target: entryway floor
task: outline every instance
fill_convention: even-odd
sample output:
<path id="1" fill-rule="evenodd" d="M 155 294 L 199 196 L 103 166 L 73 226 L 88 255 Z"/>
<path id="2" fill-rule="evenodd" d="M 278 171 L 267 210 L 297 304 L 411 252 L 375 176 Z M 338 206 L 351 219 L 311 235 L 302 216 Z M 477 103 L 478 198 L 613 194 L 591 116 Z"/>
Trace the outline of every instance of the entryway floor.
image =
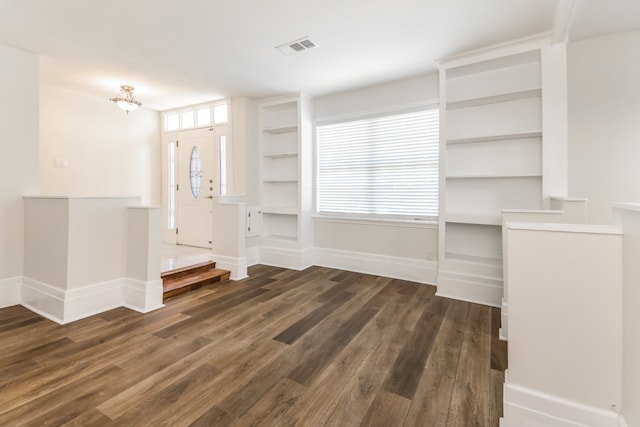
<path id="1" fill-rule="evenodd" d="M 212 259 L 212 252 L 210 249 L 180 245 L 162 244 L 161 263 L 161 273 L 179 268 L 204 262 Z"/>

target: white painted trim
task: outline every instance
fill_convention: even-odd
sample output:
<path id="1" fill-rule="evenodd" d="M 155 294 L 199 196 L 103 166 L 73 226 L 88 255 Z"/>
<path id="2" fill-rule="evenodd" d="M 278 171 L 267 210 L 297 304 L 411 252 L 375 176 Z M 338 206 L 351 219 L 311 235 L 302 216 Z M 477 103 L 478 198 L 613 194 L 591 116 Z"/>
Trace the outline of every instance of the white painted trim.
<path id="1" fill-rule="evenodd" d="M 497 58 L 516 54 L 538 49 L 551 43 L 551 34 L 548 32 L 543 33 L 510 41 L 489 46 L 478 49 L 460 53 L 447 57 L 434 60 L 442 68 L 451 68 Z"/>
<path id="2" fill-rule="evenodd" d="M 314 256 L 312 249 L 297 250 L 293 249 L 287 249 L 271 247 L 260 247 L 260 263 L 267 265 L 297 270 L 302 270 L 311 266 L 314 265 Z"/>
<path id="3" fill-rule="evenodd" d="M 508 341 L 508 303 L 503 296 L 501 303 L 501 326 L 499 330 L 499 337 L 501 340 Z"/>
<path id="4" fill-rule="evenodd" d="M 524 222 L 515 222 L 509 221 L 504 224 L 509 230 L 522 230 L 545 231 L 557 232 L 576 233 L 602 234 L 621 235 L 623 234 L 622 229 L 618 227 L 607 225 L 581 224 L 579 223 L 546 223 Z"/>
<path id="5" fill-rule="evenodd" d="M 68 323 L 123 306 L 123 291 L 126 280 L 123 278 L 93 284 L 69 290 L 65 292 L 64 299 L 64 310 L 63 323 Z"/>
<path id="6" fill-rule="evenodd" d="M 22 276 L 18 276 L 16 277 L 8 278 L 0 280 L 0 308 L 2 308 L 21 304 L 22 300 L 21 295 Z"/>
<path id="7" fill-rule="evenodd" d="M 163 307 L 162 300 L 162 283 L 161 279 L 145 282 L 129 278 L 122 278 L 93 284 L 69 290 L 65 290 L 24 276 L 21 286 L 21 304 L 32 311 L 59 324 L 65 324 L 120 307 L 125 307 L 144 313 Z"/>
<path id="8" fill-rule="evenodd" d="M 142 313 L 146 313 L 164 307 L 163 301 L 163 284 L 162 279 L 159 279 L 146 282 L 126 277 L 122 294 L 122 306 Z"/>
<path id="9" fill-rule="evenodd" d="M 239 257 L 239 258 L 213 254 L 212 258 L 216 263 L 216 267 L 221 269 L 230 271 L 230 280 L 241 280 L 248 277 L 247 272 L 247 257 Z"/>
<path id="10" fill-rule="evenodd" d="M 562 0 L 558 2 L 554 16 L 553 27 L 551 39 L 551 43 L 560 43 L 567 42 L 569 37 L 569 32 L 575 16 L 578 4 L 578 0 Z"/>
<path id="11" fill-rule="evenodd" d="M 438 289 L 436 295 L 449 298 L 501 308 L 501 301 L 503 294 L 503 286 L 495 284 L 501 281 L 496 279 L 486 278 L 447 271 L 438 271 L 437 285 Z"/>
<path id="12" fill-rule="evenodd" d="M 504 427 L 532 427 L 536 426 L 553 427 L 574 427 L 578 426 L 601 427 L 620 427 L 620 419 L 618 414 L 612 410 L 605 410 L 545 393 L 515 384 L 509 383 L 507 378 L 504 388 Z"/>
<path id="13" fill-rule="evenodd" d="M 260 246 L 251 246 L 253 247 L 248 247 L 245 249 L 245 253 L 247 261 L 247 265 L 250 266 L 257 265 L 255 264 L 260 264 Z"/>
<path id="14" fill-rule="evenodd" d="M 64 304 L 65 292 L 58 288 L 30 278 L 24 277 L 22 281 L 21 292 L 22 305 L 32 311 L 48 319 L 60 324 L 64 324 Z"/>
<path id="15" fill-rule="evenodd" d="M 431 261 L 396 257 L 341 250 L 324 248 L 315 248 L 315 265 L 326 267 L 394 278 L 428 284 L 435 284 L 436 280 L 437 266 L 437 262 Z"/>

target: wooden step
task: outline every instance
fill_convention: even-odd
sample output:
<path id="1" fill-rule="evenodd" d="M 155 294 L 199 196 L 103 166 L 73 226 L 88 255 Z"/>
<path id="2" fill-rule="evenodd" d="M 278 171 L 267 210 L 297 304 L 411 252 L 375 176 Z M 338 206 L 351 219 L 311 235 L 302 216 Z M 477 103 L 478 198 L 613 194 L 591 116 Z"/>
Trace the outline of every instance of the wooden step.
<path id="1" fill-rule="evenodd" d="M 229 271 L 215 268 L 215 262 L 209 261 L 169 271 L 162 274 L 163 284 L 163 300 L 191 291 L 206 285 L 221 281 L 228 280 L 230 275 Z"/>

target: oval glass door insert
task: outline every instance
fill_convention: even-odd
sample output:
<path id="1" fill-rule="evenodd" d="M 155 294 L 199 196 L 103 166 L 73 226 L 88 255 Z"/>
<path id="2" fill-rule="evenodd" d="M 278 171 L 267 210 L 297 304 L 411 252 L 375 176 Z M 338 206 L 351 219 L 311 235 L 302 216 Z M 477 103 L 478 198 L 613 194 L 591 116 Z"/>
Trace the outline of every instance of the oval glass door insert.
<path id="1" fill-rule="evenodd" d="M 201 193 L 202 185 L 203 172 L 202 165 L 202 159 L 200 151 L 198 147 L 194 146 L 191 153 L 190 160 L 189 176 L 190 182 L 191 193 L 194 199 L 198 199 Z"/>

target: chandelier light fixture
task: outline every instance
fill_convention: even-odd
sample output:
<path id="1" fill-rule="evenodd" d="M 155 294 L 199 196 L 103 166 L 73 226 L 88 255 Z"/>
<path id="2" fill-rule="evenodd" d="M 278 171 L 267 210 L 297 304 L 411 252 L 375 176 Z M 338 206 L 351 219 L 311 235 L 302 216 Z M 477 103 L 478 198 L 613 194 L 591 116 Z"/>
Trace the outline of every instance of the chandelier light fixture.
<path id="1" fill-rule="evenodd" d="M 135 110 L 143 104 L 136 100 L 133 96 L 134 87 L 127 85 L 120 85 L 120 93 L 115 97 L 109 99 L 118 105 L 117 106 L 128 113 Z"/>

